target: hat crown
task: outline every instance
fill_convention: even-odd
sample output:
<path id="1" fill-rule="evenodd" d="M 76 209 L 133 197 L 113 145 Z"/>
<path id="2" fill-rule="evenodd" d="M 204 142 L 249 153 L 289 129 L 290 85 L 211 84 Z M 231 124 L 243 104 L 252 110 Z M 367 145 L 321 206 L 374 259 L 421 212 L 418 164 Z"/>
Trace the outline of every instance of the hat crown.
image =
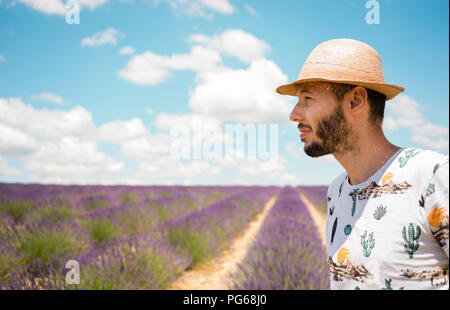
<path id="1" fill-rule="evenodd" d="M 313 78 L 320 78 L 341 80 L 366 81 L 384 83 L 384 77 L 382 67 L 381 59 L 376 50 L 369 45 L 360 41 L 349 39 L 335 39 L 323 42 L 313 49 L 306 60 L 301 69 L 298 79 Z"/>

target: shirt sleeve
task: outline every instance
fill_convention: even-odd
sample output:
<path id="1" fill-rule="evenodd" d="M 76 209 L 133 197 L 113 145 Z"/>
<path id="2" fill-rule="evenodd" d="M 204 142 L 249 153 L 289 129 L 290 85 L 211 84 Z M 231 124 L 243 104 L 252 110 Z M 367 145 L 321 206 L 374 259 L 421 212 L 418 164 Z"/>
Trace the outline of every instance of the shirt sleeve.
<path id="1" fill-rule="evenodd" d="M 449 255 L 449 213 L 448 215 L 449 207 L 449 160 L 440 164 L 436 164 L 433 171 L 433 174 L 423 195 L 424 199 L 424 206 L 429 226 L 434 237 L 443 249 L 448 258 Z"/>

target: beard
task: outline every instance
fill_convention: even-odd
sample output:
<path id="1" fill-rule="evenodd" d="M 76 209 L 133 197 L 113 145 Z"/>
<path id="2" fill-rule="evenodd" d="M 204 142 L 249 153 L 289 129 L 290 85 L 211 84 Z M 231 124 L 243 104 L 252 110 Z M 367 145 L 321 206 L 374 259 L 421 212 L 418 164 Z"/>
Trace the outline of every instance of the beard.
<path id="1" fill-rule="evenodd" d="M 318 157 L 333 153 L 345 153 L 354 150 L 354 147 L 351 143 L 352 132 L 343 112 L 340 104 L 338 104 L 336 108 L 331 112 L 329 116 L 319 121 L 317 127 L 316 134 L 320 141 L 313 141 L 309 144 L 305 144 L 304 150 L 307 155 L 311 157 Z"/>

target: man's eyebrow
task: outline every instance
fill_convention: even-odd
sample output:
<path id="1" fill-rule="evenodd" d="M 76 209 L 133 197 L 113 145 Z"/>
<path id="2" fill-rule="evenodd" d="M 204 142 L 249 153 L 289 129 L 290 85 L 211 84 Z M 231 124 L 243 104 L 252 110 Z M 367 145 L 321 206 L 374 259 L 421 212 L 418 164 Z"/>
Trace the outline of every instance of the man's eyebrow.
<path id="1" fill-rule="evenodd" d="M 297 91 L 297 94 L 300 95 L 303 93 L 313 94 L 312 93 L 308 88 L 304 88 L 300 90 L 300 92 Z"/>

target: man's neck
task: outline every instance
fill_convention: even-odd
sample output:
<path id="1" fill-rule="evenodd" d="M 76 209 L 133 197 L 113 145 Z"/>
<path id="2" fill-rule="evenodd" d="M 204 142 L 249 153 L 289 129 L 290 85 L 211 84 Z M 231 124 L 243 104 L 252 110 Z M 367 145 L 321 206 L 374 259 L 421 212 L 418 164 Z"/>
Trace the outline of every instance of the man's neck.
<path id="1" fill-rule="evenodd" d="M 349 177 L 349 182 L 352 186 L 366 181 L 374 174 L 401 148 L 390 143 L 385 137 L 383 133 L 380 135 L 365 139 L 360 139 L 353 150 L 349 151 L 344 154 L 333 154 L 346 171 Z"/>

